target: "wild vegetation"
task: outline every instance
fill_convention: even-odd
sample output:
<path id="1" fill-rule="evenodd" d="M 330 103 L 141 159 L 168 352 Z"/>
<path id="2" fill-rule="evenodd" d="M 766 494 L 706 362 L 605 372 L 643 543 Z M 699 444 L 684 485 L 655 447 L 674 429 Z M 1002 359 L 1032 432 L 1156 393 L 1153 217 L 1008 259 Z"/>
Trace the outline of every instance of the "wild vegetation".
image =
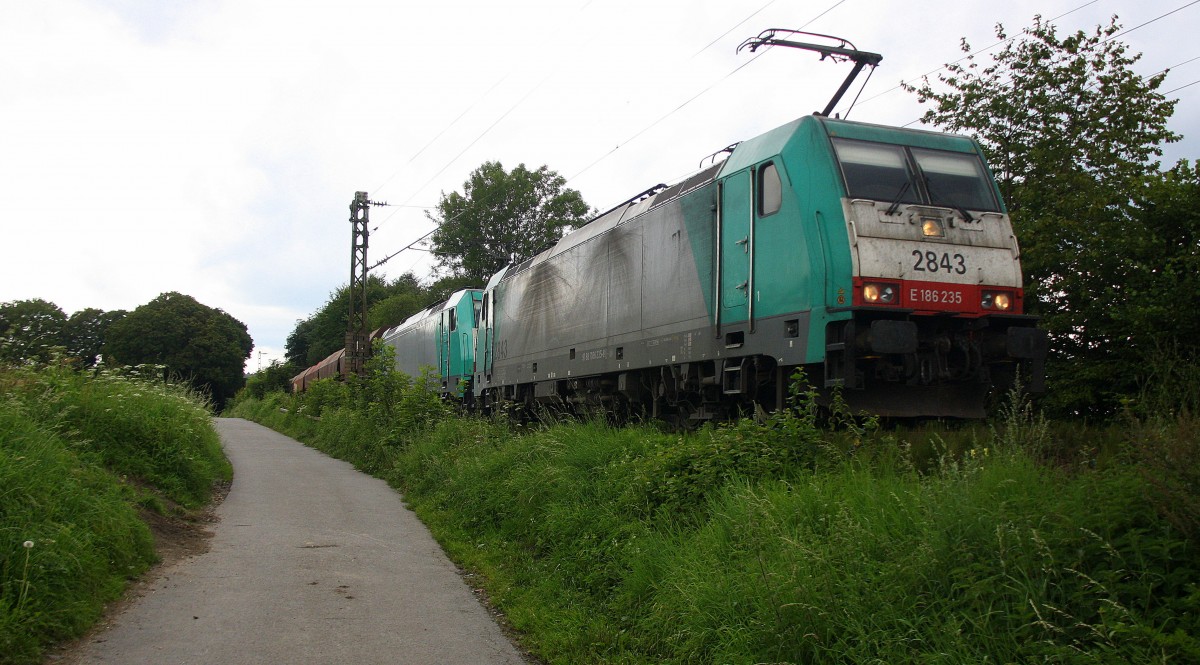
<path id="1" fill-rule="evenodd" d="M 144 512 L 171 513 L 197 508 L 209 500 L 215 481 L 229 479 L 232 470 L 222 454 L 206 400 L 185 385 L 162 382 L 161 367 L 85 373 L 58 364 L 40 368 L 29 366 L 0 368 L 0 545 L 0 663 L 37 663 L 45 646 L 83 633 L 99 616 L 104 603 L 119 596 L 126 583 L 156 561 L 151 532 L 139 515 Z"/>
<path id="2" fill-rule="evenodd" d="M 532 650 L 550 662 L 776 662 L 803 663 L 919 662 L 1184 662 L 1200 659 L 1200 442 L 1193 410 L 1168 411 L 1101 428 L 1050 423 L 1016 393 L 991 425 L 894 429 L 837 410 L 820 418 L 810 396 L 796 392 L 789 410 L 681 436 L 648 424 L 614 428 L 599 420 L 526 426 L 455 415 L 422 384 L 393 371 L 385 349 L 365 375 L 344 383 L 322 382 L 303 395 L 242 396 L 231 413 L 268 424 L 389 481 L 400 490 L 454 559 L 474 574 Z"/>

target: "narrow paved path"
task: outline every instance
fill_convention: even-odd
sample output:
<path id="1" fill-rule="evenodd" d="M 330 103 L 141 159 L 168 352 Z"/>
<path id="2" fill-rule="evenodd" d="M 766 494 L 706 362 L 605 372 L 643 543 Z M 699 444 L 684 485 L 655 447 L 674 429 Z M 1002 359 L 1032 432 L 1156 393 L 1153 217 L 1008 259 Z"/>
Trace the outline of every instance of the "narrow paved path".
<path id="1" fill-rule="evenodd" d="M 229 494 L 220 507 L 210 552 L 172 566 L 148 593 L 115 618 L 111 629 L 94 637 L 82 649 L 80 662 L 129 664 L 370 663 L 437 664 L 516 663 L 525 662 L 463 582 L 426 529 L 386 483 L 355 471 L 352 467 L 254 423 L 237 419 L 218 419 L 217 426 L 236 474 Z"/>

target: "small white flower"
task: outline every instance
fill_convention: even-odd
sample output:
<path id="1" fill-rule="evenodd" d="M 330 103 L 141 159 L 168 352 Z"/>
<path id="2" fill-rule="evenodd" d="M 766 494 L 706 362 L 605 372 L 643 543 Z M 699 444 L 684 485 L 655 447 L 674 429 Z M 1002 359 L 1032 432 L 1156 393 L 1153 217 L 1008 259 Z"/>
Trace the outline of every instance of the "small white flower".
<path id="1" fill-rule="evenodd" d="M 27 549 L 33 548 L 35 543 L 31 540 L 28 540 L 23 542 L 23 547 Z"/>

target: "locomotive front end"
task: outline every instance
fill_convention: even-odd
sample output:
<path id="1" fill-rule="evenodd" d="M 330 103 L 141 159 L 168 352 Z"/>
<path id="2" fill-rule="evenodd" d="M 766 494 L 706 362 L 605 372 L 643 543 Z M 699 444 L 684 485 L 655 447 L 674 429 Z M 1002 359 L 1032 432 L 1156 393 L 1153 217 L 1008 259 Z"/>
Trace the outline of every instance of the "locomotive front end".
<path id="1" fill-rule="evenodd" d="M 1031 390 L 1041 391 L 1047 337 L 1025 313 L 1019 247 L 993 179 L 975 142 L 964 137 L 826 121 L 830 143 L 845 191 L 841 203 L 850 256 L 850 279 L 841 283 L 835 298 L 842 317 L 826 326 L 825 384 L 847 388 L 846 395 L 855 405 L 883 415 L 907 415 L 914 412 L 950 417 L 981 417 L 987 394 L 1005 390 L 1018 378 Z"/>

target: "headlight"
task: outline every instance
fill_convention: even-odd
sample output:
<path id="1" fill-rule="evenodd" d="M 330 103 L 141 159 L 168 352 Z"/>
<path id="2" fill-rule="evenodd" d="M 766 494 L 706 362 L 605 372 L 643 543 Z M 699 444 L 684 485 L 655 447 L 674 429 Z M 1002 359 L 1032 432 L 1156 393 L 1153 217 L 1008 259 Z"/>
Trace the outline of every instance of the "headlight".
<path id="1" fill-rule="evenodd" d="M 924 237 L 935 237 L 939 238 L 944 237 L 944 230 L 941 219 L 933 217 L 921 217 L 922 231 Z"/>
<path id="2" fill-rule="evenodd" d="M 864 302 L 870 304 L 895 304 L 897 301 L 897 290 L 894 285 L 885 283 L 868 283 L 863 286 L 862 292 Z"/>
<path id="3" fill-rule="evenodd" d="M 981 300 L 981 307 L 986 310 L 1001 311 L 1009 311 L 1012 306 L 1012 296 L 1010 293 L 1001 291 L 984 291 Z"/>

